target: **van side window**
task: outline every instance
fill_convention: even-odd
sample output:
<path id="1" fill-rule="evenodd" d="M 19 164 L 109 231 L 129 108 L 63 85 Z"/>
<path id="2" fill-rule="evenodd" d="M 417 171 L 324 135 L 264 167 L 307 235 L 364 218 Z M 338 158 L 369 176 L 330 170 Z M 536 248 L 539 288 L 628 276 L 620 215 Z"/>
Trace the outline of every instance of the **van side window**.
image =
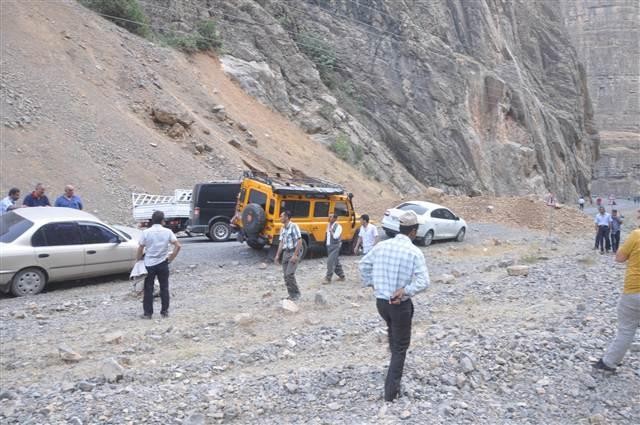
<path id="1" fill-rule="evenodd" d="M 291 200 L 281 201 L 281 212 L 288 210 L 292 212 L 292 217 L 308 217 L 310 209 L 310 202 L 308 201 Z"/>
<path id="2" fill-rule="evenodd" d="M 349 216 L 349 211 L 346 203 L 344 202 L 336 202 L 335 204 L 334 213 L 338 216 Z"/>
<path id="3" fill-rule="evenodd" d="M 329 203 L 327 202 L 315 202 L 314 209 L 314 217 L 328 217 L 329 213 Z"/>
<path id="4" fill-rule="evenodd" d="M 257 204 L 261 206 L 263 210 L 266 210 L 267 196 L 265 193 L 252 189 L 250 191 L 248 203 L 253 203 Z"/>
<path id="5" fill-rule="evenodd" d="M 270 199 L 269 206 L 269 214 L 272 215 L 274 214 L 275 210 L 275 201 L 274 199 Z"/>

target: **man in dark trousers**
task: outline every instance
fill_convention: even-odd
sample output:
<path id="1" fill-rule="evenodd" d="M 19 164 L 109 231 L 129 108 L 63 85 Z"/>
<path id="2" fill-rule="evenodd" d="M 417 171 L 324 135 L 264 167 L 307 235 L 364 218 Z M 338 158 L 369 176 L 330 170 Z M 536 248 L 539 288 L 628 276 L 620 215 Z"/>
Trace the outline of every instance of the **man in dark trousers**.
<path id="1" fill-rule="evenodd" d="M 274 261 L 278 265 L 281 261 L 285 284 L 288 294 L 288 299 L 292 301 L 298 301 L 301 295 L 295 275 L 302 250 L 302 241 L 300 229 L 297 224 L 291 221 L 292 213 L 288 210 L 281 213 L 280 220 L 283 225 L 280 232 L 280 240 Z"/>
<path id="2" fill-rule="evenodd" d="M 144 284 L 143 306 L 144 314 L 143 318 L 147 319 L 151 319 L 153 314 L 153 300 L 154 280 L 157 275 L 160 287 L 161 309 L 161 316 L 166 319 L 169 315 L 169 304 L 170 300 L 169 289 L 169 263 L 173 261 L 180 250 L 181 246 L 173 232 L 169 229 L 163 227 L 164 221 L 164 213 L 161 211 L 154 211 L 151 219 L 152 223 L 151 227 L 143 231 L 139 241 L 139 246 L 137 254 L 137 261 L 141 260 L 144 253 L 144 264 L 147 270 L 147 274 Z M 169 254 L 169 245 L 173 244 L 173 250 Z"/>
<path id="3" fill-rule="evenodd" d="M 327 272 L 323 283 L 330 284 L 334 273 L 338 276 L 339 280 L 343 281 L 345 277 L 344 271 L 340 262 L 339 257 L 342 244 L 341 240 L 342 230 L 342 226 L 337 221 L 337 215 L 332 213 L 329 217 L 329 222 L 327 226 L 326 233 L 327 265 Z"/>
<path id="4" fill-rule="evenodd" d="M 621 227 L 623 223 L 623 216 L 619 215 L 617 209 L 612 209 L 611 216 L 611 226 L 610 230 L 611 248 L 613 253 L 616 253 L 619 247 L 620 239 Z"/>
<path id="5" fill-rule="evenodd" d="M 600 249 L 601 254 L 605 254 L 605 247 L 607 252 L 609 252 L 610 248 L 609 230 L 611 223 L 611 216 L 606 212 L 604 207 L 600 205 L 599 209 L 599 213 L 596 215 L 594 220 L 596 233 L 595 250 Z"/>
<path id="6" fill-rule="evenodd" d="M 386 321 L 391 358 L 385 382 L 384 397 L 386 401 L 392 401 L 399 396 L 401 380 L 407 351 L 410 345 L 412 320 L 414 309 L 411 297 L 424 290 L 429 286 L 429 277 L 424 255 L 412 242 L 416 235 L 418 227 L 418 216 L 412 211 L 408 211 L 400 217 L 399 233 L 392 239 L 378 243 L 360 262 L 360 270 L 364 287 L 373 286 L 377 309 L 380 315 Z"/>

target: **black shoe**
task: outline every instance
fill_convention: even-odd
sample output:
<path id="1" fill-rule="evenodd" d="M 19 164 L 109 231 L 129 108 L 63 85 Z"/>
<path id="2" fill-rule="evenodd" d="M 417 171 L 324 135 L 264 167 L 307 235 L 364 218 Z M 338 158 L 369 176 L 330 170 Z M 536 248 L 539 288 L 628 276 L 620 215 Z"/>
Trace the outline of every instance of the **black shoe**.
<path id="1" fill-rule="evenodd" d="M 145 314 L 140 317 L 143 319 L 151 320 L 152 319 L 152 315 L 149 315 Z"/>
<path id="2" fill-rule="evenodd" d="M 169 317 L 169 313 L 167 312 L 161 312 L 161 317 L 163 318 L 167 318 Z"/>
<path id="3" fill-rule="evenodd" d="M 615 372 L 617 368 L 613 367 L 610 367 L 605 364 L 602 359 L 599 359 L 597 363 L 592 363 L 592 368 L 600 370 L 610 372 Z"/>

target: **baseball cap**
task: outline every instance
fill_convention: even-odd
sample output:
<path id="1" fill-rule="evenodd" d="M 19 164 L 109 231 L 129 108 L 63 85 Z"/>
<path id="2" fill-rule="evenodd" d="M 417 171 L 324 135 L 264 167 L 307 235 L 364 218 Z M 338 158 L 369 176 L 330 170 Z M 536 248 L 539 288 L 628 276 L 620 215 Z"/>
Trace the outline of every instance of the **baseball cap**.
<path id="1" fill-rule="evenodd" d="M 399 221 L 400 225 L 405 226 L 413 226 L 418 224 L 418 218 L 415 212 L 413 211 L 407 211 L 399 217 Z"/>

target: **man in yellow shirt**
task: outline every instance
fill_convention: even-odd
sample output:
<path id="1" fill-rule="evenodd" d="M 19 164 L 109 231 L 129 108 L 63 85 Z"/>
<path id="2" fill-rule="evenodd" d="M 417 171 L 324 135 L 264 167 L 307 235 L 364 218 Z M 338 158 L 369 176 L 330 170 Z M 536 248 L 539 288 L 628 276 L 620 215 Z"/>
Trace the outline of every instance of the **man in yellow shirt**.
<path id="1" fill-rule="evenodd" d="M 640 324 L 640 228 L 631 232 L 627 239 L 616 255 L 616 262 L 623 262 L 628 261 L 625 277 L 623 292 L 618 303 L 618 327 L 615 339 L 609 346 L 603 357 L 597 362 L 593 364 L 593 368 L 613 372 L 623 358 L 633 341 L 636 332 Z M 640 225 L 640 208 L 638 214 L 638 220 Z"/>

